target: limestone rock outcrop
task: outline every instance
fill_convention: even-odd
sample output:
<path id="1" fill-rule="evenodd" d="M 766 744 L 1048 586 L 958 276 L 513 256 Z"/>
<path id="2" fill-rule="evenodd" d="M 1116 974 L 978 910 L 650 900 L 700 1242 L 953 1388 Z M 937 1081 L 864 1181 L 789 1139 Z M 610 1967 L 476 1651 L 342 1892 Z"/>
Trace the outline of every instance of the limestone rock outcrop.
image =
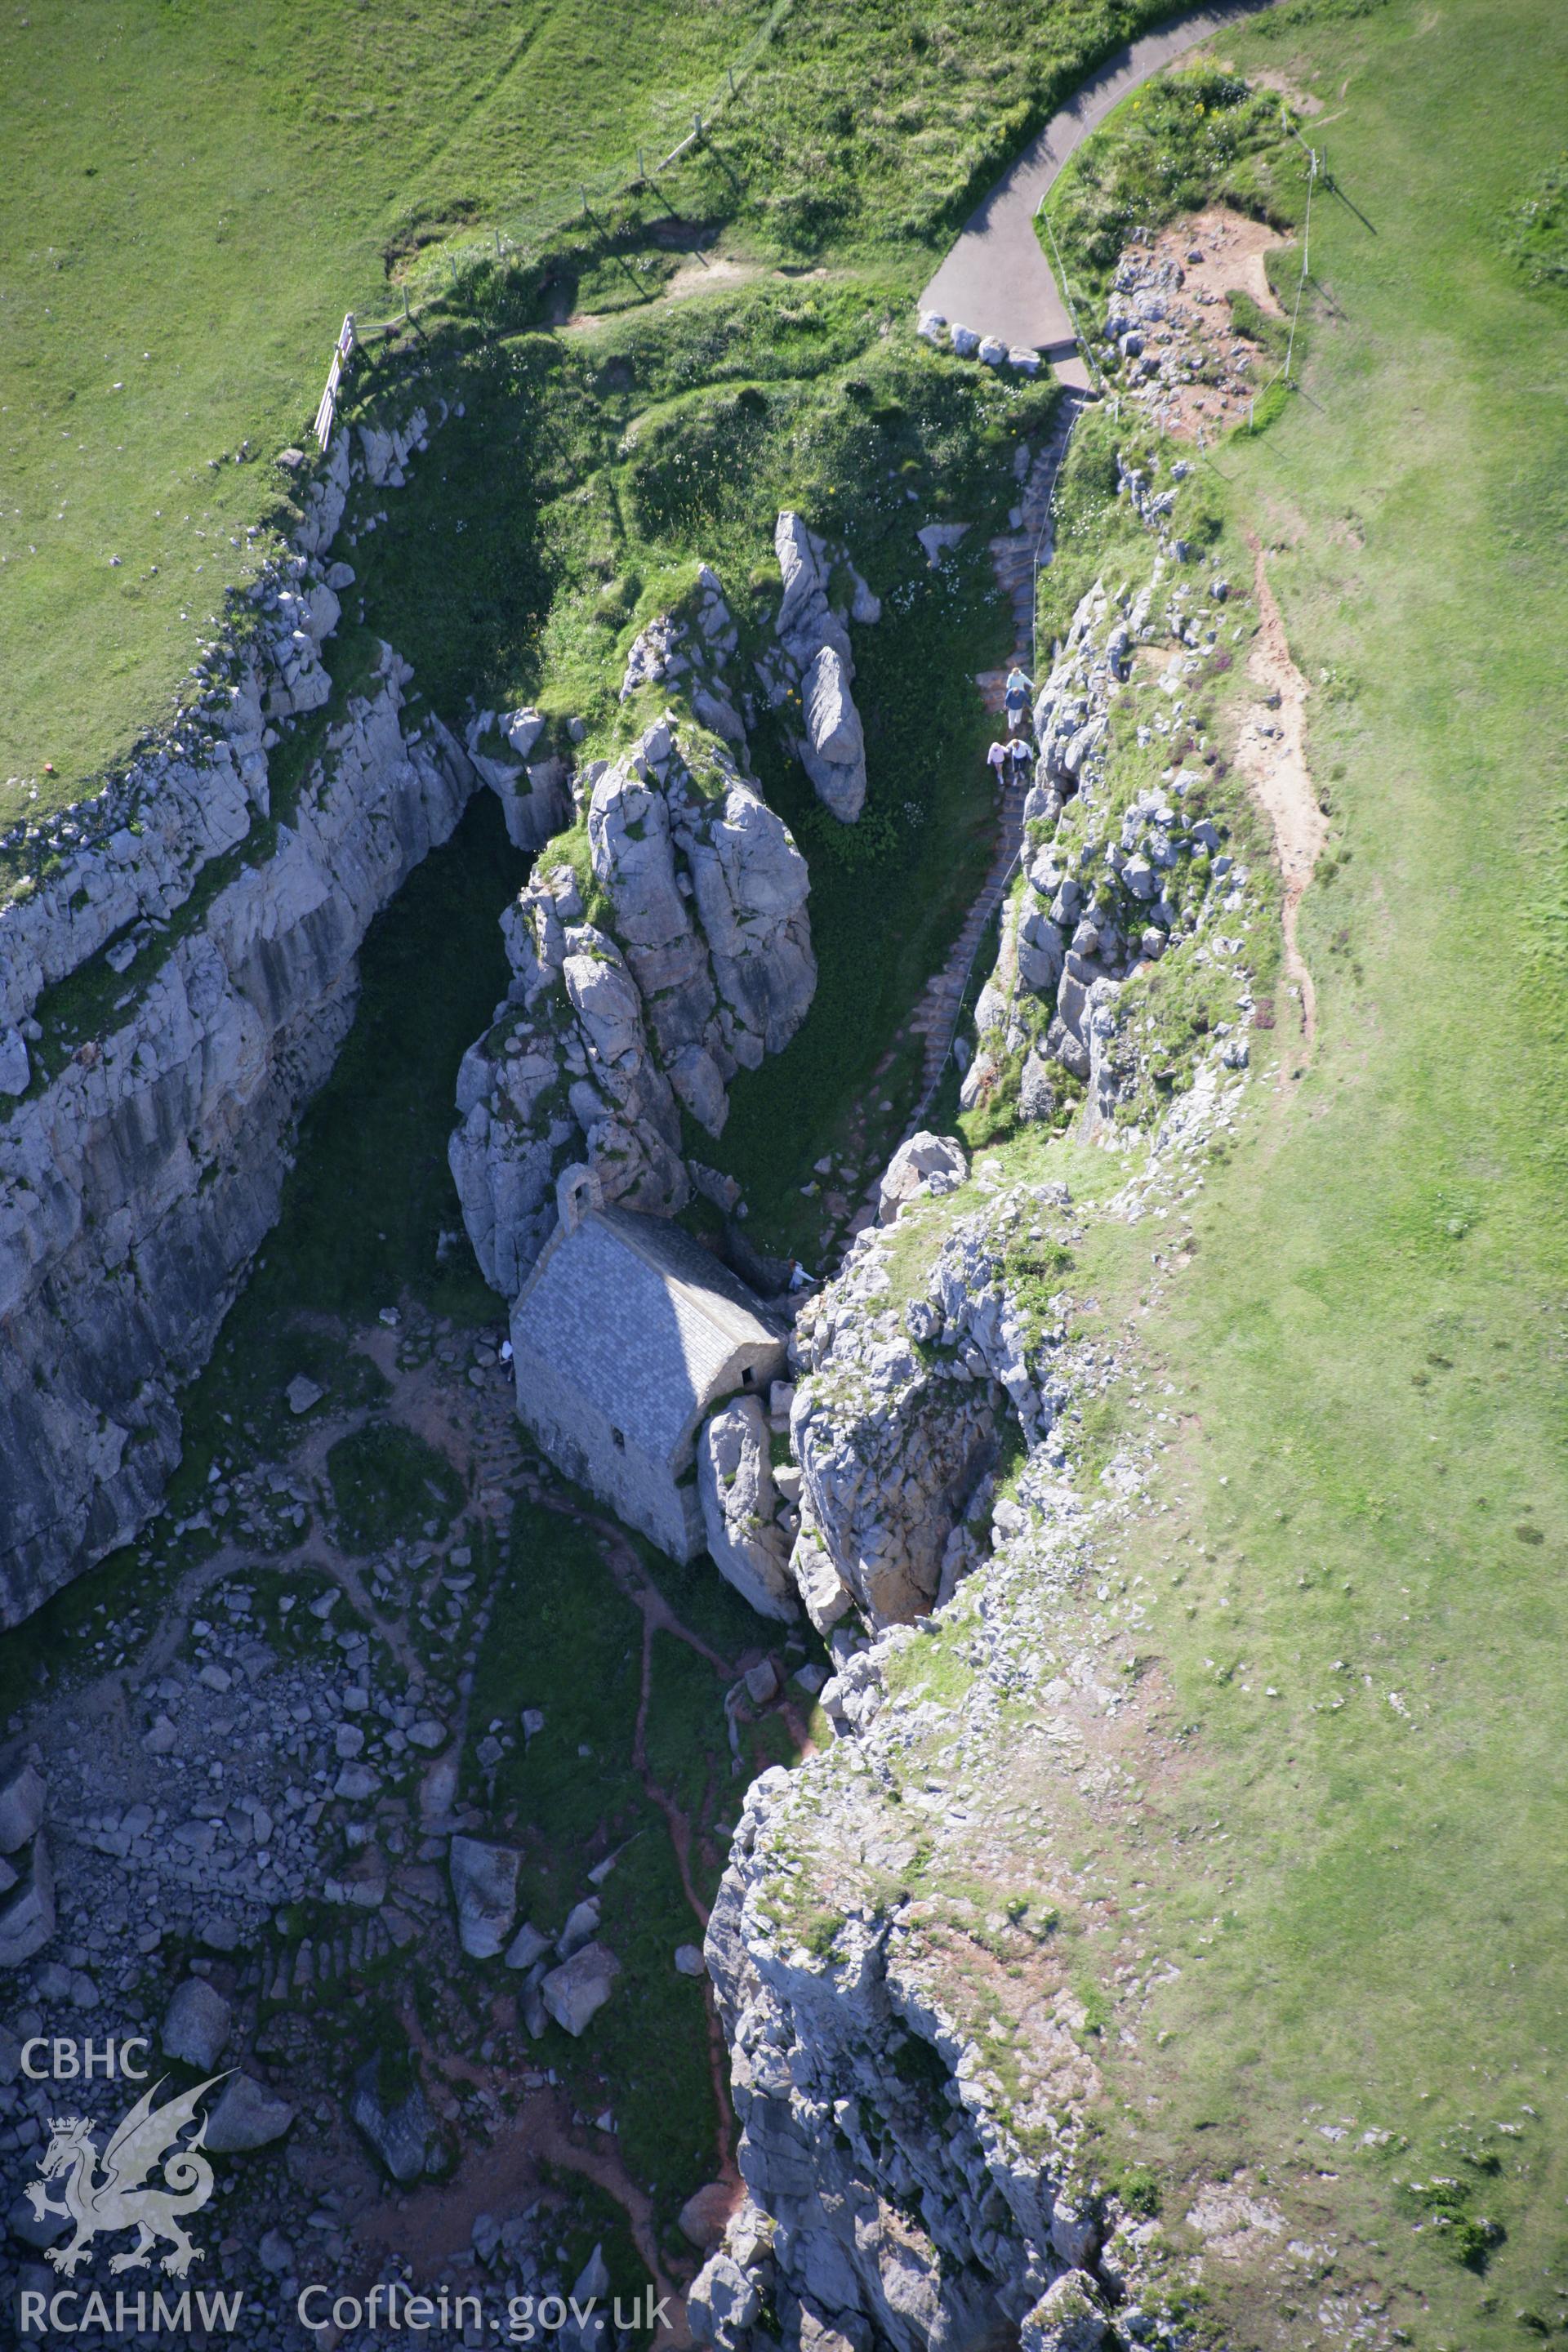
<path id="1" fill-rule="evenodd" d="M 154 1506 L 181 1448 L 174 1391 L 203 1364 L 249 1258 L 276 1217 L 296 1112 L 327 1074 L 353 1015 L 358 949 L 370 922 L 427 850 L 450 834 L 472 789 L 473 772 L 460 748 L 433 715 L 404 724 L 407 667 L 387 650 L 375 685 L 329 733 L 289 821 L 271 835 L 246 829 L 267 805 L 263 710 L 280 690 L 263 667 L 247 668 L 232 698 L 228 730 L 187 790 L 216 782 L 206 837 L 229 843 L 234 869 L 194 921 L 178 919 L 192 885 L 195 827 L 172 758 L 168 800 L 152 803 L 162 830 L 142 834 L 121 863 L 110 847 L 96 919 L 75 929 L 79 961 L 131 921 L 138 964 L 128 975 L 129 1003 L 70 1052 L 62 1038 L 0 1126 L 0 1622 L 14 1623 L 78 1570 L 131 1538 Z M 47 974 L 60 975 L 60 942 L 21 923 L 23 953 L 9 957 L 14 908 L 0 916 L 6 982 L 29 1012 Z M 313 637 L 280 691 L 319 698 Z"/>
<path id="2" fill-rule="evenodd" d="M 588 875 L 544 855 L 501 925 L 514 979 L 490 1028 L 464 1056 L 449 1155 L 468 1231 L 489 1283 L 513 1297 L 554 1223 L 554 1182 L 563 1167 L 584 1160 L 599 1180 L 605 1202 L 661 1214 L 676 1214 L 689 1196 L 690 1178 L 681 1156 L 680 1109 L 716 1137 L 727 1118 L 729 1080 L 788 1044 L 808 1010 L 816 982 L 807 910 L 808 869 L 791 835 L 729 749 L 680 701 L 652 722 L 617 761 L 592 762 L 583 775 Z M 595 921 L 584 921 L 584 887 L 595 892 Z"/>
<path id="3" fill-rule="evenodd" d="M 911 1622 L 946 1599 L 974 1559 L 1006 1415 L 1015 1414 L 1030 1444 L 1047 1442 L 1059 1401 L 1047 1362 L 1031 1352 L 1026 1328 L 1007 1297 L 1001 1266 L 981 1221 L 964 1220 L 942 1244 L 925 1288 L 899 1312 L 890 1304 L 889 1235 L 873 1227 L 858 1238 L 838 1279 L 800 1310 L 792 1351 L 800 1373 L 790 1422 L 791 1444 L 802 1474 L 801 1528 L 791 1563 L 808 1615 L 825 1631 L 851 1603 L 872 1627 Z"/>
<path id="4" fill-rule="evenodd" d="M 717 576 L 707 564 L 697 568 L 694 589 L 683 610 L 659 614 L 639 633 L 629 650 L 619 696 L 624 704 L 645 687 L 662 687 L 685 696 L 698 722 L 743 751 L 747 735 L 747 698 L 736 690 L 729 667 L 739 646 L 739 631 Z"/>
<path id="5" fill-rule="evenodd" d="M 710 1553 L 722 1574 L 760 1614 L 788 1622 L 798 1615 L 795 1589 L 788 1569 L 789 1544 L 778 1522 L 779 1503 L 772 1475 L 768 1428 L 760 1401 L 753 1396 L 735 1397 L 708 1419 L 698 1450 L 698 1481 Z"/>
<path id="6" fill-rule="evenodd" d="M 546 719 L 537 710 L 527 707 L 498 714 L 487 709 L 471 719 L 466 734 L 467 749 L 479 780 L 489 786 L 500 800 L 510 841 L 520 850 L 534 852 L 571 820 L 567 759 L 548 746 Z"/>
<path id="7" fill-rule="evenodd" d="M 1028 828 L 1020 878 L 1005 910 L 996 965 L 975 1006 L 976 1044 L 961 1087 L 961 1107 L 974 1111 L 1000 1087 L 1016 1084 L 1026 1117 L 1055 1116 L 1062 1072 L 1085 1093 L 1084 1133 L 1106 1134 L 1137 1079 L 1119 994 L 1126 978 L 1194 936 L 1219 906 L 1235 908 L 1239 882 L 1221 829 L 1205 813 L 1207 766 L 1173 761 L 1159 787 L 1144 787 L 1114 814 L 1107 806 L 1106 764 L 1113 707 L 1129 688 L 1136 650 L 1163 646 L 1164 666 L 1156 677 L 1160 704 L 1135 731 L 1141 750 L 1165 735 L 1182 740 L 1187 684 L 1215 643 L 1224 581 L 1209 582 L 1207 604 L 1186 571 L 1184 543 L 1172 535 L 1169 520 L 1187 464 L 1175 460 L 1171 487 L 1155 491 L 1148 475 L 1119 460 L 1120 487 L 1159 544 L 1147 579 L 1135 591 L 1125 583 L 1112 595 L 1097 581 L 1081 599 L 1033 709 L 1037 755 L 1024 813 Z"/>
<path id="8" fill-rule="evenodd" d="M 742 2179 L 773 2226 L 745 2263 L 727 2250 L 705 2270 L 692 2320 L 700 2338 L 734 2352 L 753 2319 L 763 2277 L 788 2344 L 917 2352 L 1005 2341 L 1071 2268 L 1052 2239 L 1068 2219 L 1048 2161 L 1025 2156 L 993 2110 L 993 2096 L 936 1982 L 918 1925 L 868 1900 L 867 1883 L 908 1865 L 908 1853 L 893 1850 L 866 1784 L 835 1778 L 830 1835 L 811 1815 L 810 1778 L 773 1768 L 751 1786 L 704 1947 L 731 2051 Z M 810 1852 L 806 1909 L 783 1863 L 792 1837 Z M 1055 2056 L 1062 2089 L 1087 2072 L 1065 2031 Z"/>
<path id="9" fill-rule="evenodd" d="M 893 1223 L 903 1204 L 917 1198 L 951 1190 L 962 1183 L 968 1171 L 963 1146 L 955 1137 L 940 1137 L 923 1129 L 908 1138 L 894 1152 L 879 1186 L 877 1210 L 879 1224 Z"/>
<path id="10" fill-rule="evenodd" d="M 211 860 L 235 850 L 269 812 L 268 736 L 290 719 L 320 709 L 331 690 L 319 651 L 341 616 L 337 594 L 293 559 L 257 584 L 253 639 L 242 656 L 212 674 L 208 691 L 176 730 L 147 749 L 98 799 L 60 820 L 52 838 L 54 856 L 32 882 L 0 908 L 0 1029 L 28 1020 L 42 992 L 79 970 L 101 950 L 150 937 L 137 927 L 174 919 Z"/>
<path id="11" fill-rule="evenodd" d="M 846 618 L 829 601 L 831 565 L 827 545 L 795 512 L 785 509 L 779 514 L 774 539 L 784 592 L 774 627 L 785 667 L 782 673 L 763 665 L 759 672 L 775 705 L 793 688 L 798 695 L 804 732 L 797 739 L 797 751 L 820 800 L 840 822 L 854 823 L 862 812 L 867 786 L 864 730 L 851 690 L 855 668 Z M 879 616 L 880 604 L 855 573 L 851 613 L 858 621 L 873 622 Z"/>

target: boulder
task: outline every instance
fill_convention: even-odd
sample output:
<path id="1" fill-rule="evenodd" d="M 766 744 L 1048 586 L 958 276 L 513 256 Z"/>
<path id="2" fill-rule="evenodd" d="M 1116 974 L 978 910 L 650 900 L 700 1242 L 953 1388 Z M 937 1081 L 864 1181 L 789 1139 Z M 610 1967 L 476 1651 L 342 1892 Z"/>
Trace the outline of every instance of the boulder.
<path id="1" fill-rule="evenodd" d="M 814 1629 L 825 1638 L 853 1605 L 854 1596 L 844 1581 L 816 1528 L 803 1525 L 790 1557 L 790 1571 L 806 1615 Z"/>
<path id="2" fill-rule="evenodd" d="M 15 1757 L 0 1769 L 0 1855 L 16 1853 L 37 1833 L 43 1818 L 46 1785 L 35 1765 L 24 1757 Z"/>
<path id="3" fill-rule="evenodd" d="M 388 2106 L 382 2101 L 379 2085 L 380 2054 L 367 2061 L 355 2076 L 349 2115 L 383 2168 L 402 2187 L 411 2186 L 424 2172 L 435 2130 L 434 2119 L 417 2080 L 402 2099 Z"/>
<path id="4" fill-rule="evenodd" d="M 229 2002 L 205 1979 L 193 1976 L 178 1986 L 164 2014 L 160 2038 L 164 2053 L 208 2074 L 217 2066 L 229 2033 L 232 2013 Z"/>
<path id="5" fill-rule="evenodd" d="M 1032 1048 L 1026 1058 L 1021 1078 L 1019 1102 L 1020 1118 L 1027 1123 L 1047 1119 L 1055 1113 L 1056 1091 L 1052 1077 L 1050 1062 L 1038 1048 Z"/>
<path id="6" fill-rule="evenodd" d="M 691 698 L 692 712 L 699 722 L 740 748 L 744 746 L 746 738 L 744 724 L 739 714 L 729 701 L 700 684 L 693 690 Z"/>
<path id="7" fill-rule="evenodd" d="M 1103 2307 L 1087 2279 L 1075 2270 L 1058 2278 L 1026 2315 L 1019 2329 L 1020 2352 L 1099 2352 L 1106 2338 L 1107 2324 Z"/>
<path id="8" fill-rule="evenodd" d="M 704 1427 L 698 1445 L 698 1483 L 710 1552 L 721 1572 L 761 1615 L 786 1622 L 797 1616 L 795 1590 L 789 1574 L 786 1540 L 775 1522 L 777 1505 L 771 1472 L 769 1434 L 760 1398 L 739 1395 L 713 1413 Z"/>
<path id="9" fill-rule="evenodd" d="M 294 2109 L 247 2074 L 241 2072 L 231 2077 L 210 2113 L 205 2145 L 214 2154 L 247 2153 L 271 2144 L 283 2137 L 292 2124 Z"/>
<path id="10" fill-rule="evenodd" d="M 0 1094 L 16 1097 L 26 1093 L 30 1078 L 30 1065 L 26 1044 L 17 1028 L 10 1028 L 0 1033 Z"/>
<path id="11" fill-rule="evenodd" d="M 1049 996 L 1056 991 L 1063 970 L 1066 950 L 1060 929 L 1043 909 L 1037 908 L 1026 914 L 1018 930 L 1017 959 L 1019 976 L 1027 987 L 1040 994 Z"/>
<path id="12" fill-rule="evenodd" d="M 891 1223 L 903 1205 L 928 1191 L 950 1191 L 965 1180 L 968 1167 L 963 1145 L 956 1137 L 942 1137 L 922 1129 L 901 1144 L 892 1157 L 880 1182 L 878 1200 L 878 1223 Z"/>
<path id="13" fill-rule="evenodd" d="M 505 1965 L 512 1969 L 524 1970 L 531 1969 L 551 1948 L 549 1938 L 536 1927 L 530 1923 L 523 1923 L 506 1949 Z"/>
<path id="14" fill-rule="evenodd" d="M 24 1964 L 46 1946 L 55 1932 L 56 1912 L 53 1874 L 46 1838 L 40 1833 L 35 1837 L 25 1873 L 0 1909 L 0 1969 L 14 1969 Z"/>
<path id="15" fill-rule="evenodd" d="M 722 2242 L 731 2212 L 736 2201 L 737 2190 L 729 2181 L 716 2180 L 697 2190 L 684 2204 L 679 2216 L 679 2227 L 689 2243 L 706 2255 Z"/>
<path id="16" fill-rule="evenodd" d="M 641 1056 L 643 1044 L 640 1000 L 636 986 L 611 943 L 600 934 L 594 934 L 580 951 L 568 954 L 563 962 L 563 979 L 572 1005 L 595 1052 L 603 1062 L 612 1064 Z M 584 926 L 573 934 L 582 938 L 591 928 Z"/>
<path id="17" fill-rule="evenodd" d="M 812 661 L 803 681 L 803 704 L 807 733 L 800 756 L 819 799 L 840 822 L 854 823 L 862 812 L 867 786 L 863 728 L 839 651 L 831 645 L 824 645 Z"/>
<path id="18" fill-rule="evenodd" d="M 461 1947 L 469 1957 L 485 1959 L 500 1954 L 510 1937 L 517 1908 L 517 1885 L 521 1857 L 517 1850 L 492 1844 L 467 1836 L 453 1836 L 449 1850 L 449 1872 Z"/>
<path id="19" fill-rule="evenodd" d="M 687 2316 L 695 2339 L 719 2347 L 719 2352 L 731 2352 L 742 2334 L 752 2325 L 761 2312 L 761 2295 L 756 2284 L 730 2254 L 721 2250 L 711 2255 L 687 2293 Z"/>
<path id="20" fill-rule="evenodd" d="M 608 1999 L 621 1970 L 619 1963 L 605 1946 L 591 1942 L 542 1979 L 539 1989 L 545 2009 L 562 2028 L 575 2038 L 583 2033 L 592 2018 Z"/>
<path id="21" fill-rule="evenodd" d="M 556 1949 L 563 1959 L 568 1958 L 589 1943 L 597 1932 L 601 1908 L 599 1897 L 589 1897 L 576 1905 L 569 1913 L 556 1945 Z"/>

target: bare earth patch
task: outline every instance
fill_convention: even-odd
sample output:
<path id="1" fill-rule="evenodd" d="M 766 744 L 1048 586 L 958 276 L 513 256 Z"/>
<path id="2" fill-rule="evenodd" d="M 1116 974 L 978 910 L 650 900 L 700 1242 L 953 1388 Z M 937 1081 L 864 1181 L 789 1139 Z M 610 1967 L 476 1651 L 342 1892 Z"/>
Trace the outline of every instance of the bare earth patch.
<path id="1" fill-rule="evenodd" d="M 1179 438 L 1208 440 L 1243 422 L 1258 388 L 1272 372 L 1256 343 L 1234 329 L 1227 295 L 1243 292 L 1269 318 L 1284 317 L 1268 284 L 1264 257 L 1287 241 L 1278 232 L 1227 207 L 1213 206 L 1166 224 L 1150 245 L 1129 246 L 1123 257 L 1111 310 L 1130 310 L 1143 339 L 1142 350 L 1124 362 L 1116 389 L 1147 411 L 1159 428 Z"/>
<path id="2" fill-rule="evenodd" d="M 1249 653 L 1248 674 L 1263 696 L 1244 713 L 1236 750 L 1237 762 L 1255 798 L 1271 821 L 1283 884 L 1284 958 L 1289 978 L 1300 993 L 1304 1043 L 1310 1046 L 1315 1033 L 1315 1000 L 1311 978 L 1297 943 L 1299 905 L 1327 838 L 1329 826 L 1305 760 L 1306 682 L 1291 656 L 1280 613 L 1268 579 L 1264 549 L 1249 533 L 1254 557 L 1254 586 L 1262 623 Z"/>
<path id="3" fill-rule="evenodd" d="M 1206 2252 L 1230 2262 L 1247 2261 L 1270 2251 L 1285 2231 L 1284 2215 L 1272 2199 L 1250 2194 L 1240 2185 L 1234 2183 L 1207 2185 L 1200 2190 L 1185 2219 L 1205 2241 Z"/>

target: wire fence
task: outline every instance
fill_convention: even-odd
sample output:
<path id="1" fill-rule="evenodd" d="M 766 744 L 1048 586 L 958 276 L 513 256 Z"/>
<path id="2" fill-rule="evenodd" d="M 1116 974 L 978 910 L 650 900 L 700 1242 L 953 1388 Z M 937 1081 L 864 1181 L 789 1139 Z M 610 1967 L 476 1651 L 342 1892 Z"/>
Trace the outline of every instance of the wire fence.
<path id="1" fill-rule="evenodd" d="M 1054 228 L 1046 207 L 1047 192 L 1041 197 L 1037 208 L 1037 218 L 1042 220 L 1050 242 L 1057 277 L 1068 311 L 1076 341 L 1098 391 L 1104 394 L 1105 380 L 1089 341 L 1082 331 L 1068 276 L 1054 233 Z"/>
<path id="2" fill-rule="evenodd" d="M 799 5 L 799 0 L 776 0 L 763 25 L 739 55 L 727 64 L 708 104 L 693 110 L 691 128 L 668 152 L 650 163 L 644 146 L 636 148 L 636 168 L 578 182 L 576 201 L 556 199 L 512 215 L 507 228 L 496 227 L 483 236 L 445 246 L 449 284 L 412 303 L 405 288 L 402 312 L 389 320 L 355 326 L 352 314 L 344 321 L 315 419 L 314 435 L 323 453 L 330 447 L 342 383 L 351 366 L 353 352 L 370 337 L 389 335 L 416 321 L 417 313 L 462 291 L 463 279 L 479 267 L 536 259 L 541 247 L 579 220 L 593 220 L 595 205 L 606 205 L 649 189 L 661 194 L 661 178 L 700 146 L 711 130 L 741 98 L 780 29 Z"/>

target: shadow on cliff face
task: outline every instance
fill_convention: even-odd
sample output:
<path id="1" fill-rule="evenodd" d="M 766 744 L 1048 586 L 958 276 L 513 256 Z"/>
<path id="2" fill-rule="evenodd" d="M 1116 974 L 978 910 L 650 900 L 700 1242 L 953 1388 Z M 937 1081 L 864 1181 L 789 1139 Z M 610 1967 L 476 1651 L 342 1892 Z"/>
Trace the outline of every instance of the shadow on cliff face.
<path id="1" fill-rule="evenodd" d="M 508 845 L 498 803 L 480 793 L 447 845 L 431 855 L 372 928 L 360 958 L 361 991 L 353 1029 L 330 1079 L 301 1118 L 296 1161 L 278 1223 L 225 1325 L 212 1367 L 188 1395 L 189 1440 L 195 1437 L 209 1388 L 278 1386 L 271 1360 L 287 1333 L 298 1314 L 369 1319 L 408 1290 L 437 1312 L 472 1322 L 496 1311 L 465 1244 L 442 1249 L 441 1234 L 462 1233 L 446 1155 L 456 1069 L 476 1027 L 486 1023 L 509 978 L 497 919 L 525 874 L 526 861 Z"/>

